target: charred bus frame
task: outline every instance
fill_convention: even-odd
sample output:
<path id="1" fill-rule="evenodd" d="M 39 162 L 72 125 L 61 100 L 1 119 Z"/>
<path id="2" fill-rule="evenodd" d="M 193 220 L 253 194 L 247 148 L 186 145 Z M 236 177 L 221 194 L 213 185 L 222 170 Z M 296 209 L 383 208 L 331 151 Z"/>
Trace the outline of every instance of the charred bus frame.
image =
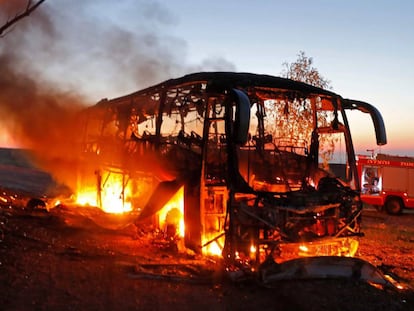
<path id="1" fill-rule="evenodd" d="M 376 108 L 365 102 L 346 99 L 332 92 L 288 79 L 266 75 L 228 72 L 200 72 L 169 80 L 131 94 L 110 100 L 103 99 L 84 113 L 84 135 L 82 139 L 82 153 L 87 164 L 80 175 L 80 185 L 95 183 L 98 174 L 97 196 L 101 197 L 102 185 L 109 174 L 120 174 L 122 178 L 122 197 L 126 200 L 125 187 L 151 180 L 148 191 L 129 191 L 134 210 L 139 210 L 137 223 L 155 213 L 179 187 L 184 186 L 185 244 L 189 247 L 202 252 L 214 244 L 219 245 L 225 259 L 232 263 L 254 267 L 271 258 L 276 261 L 302 256 L 327 255 L 353 255 L 358 247 L 361 214 L 360 187 L 351 135 L 346 114 L 347 109 L 371 114 L 378 144 L 386 144 L 385 129 L 381 115 Z"/>

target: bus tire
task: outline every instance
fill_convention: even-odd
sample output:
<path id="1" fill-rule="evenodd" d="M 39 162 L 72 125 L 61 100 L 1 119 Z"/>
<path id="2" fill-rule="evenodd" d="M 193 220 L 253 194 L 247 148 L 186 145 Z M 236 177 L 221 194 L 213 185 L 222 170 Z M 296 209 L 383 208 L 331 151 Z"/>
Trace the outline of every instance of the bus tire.
<path id="1" fill-rule="evenodd" d="M 399 198 L 394 197 L 387 199 L 387 200 L 385 204 L 385 209 L 388 214 L 392 215 L 396 215 L 401 214 L 404 206 L 402 200 Z"/>

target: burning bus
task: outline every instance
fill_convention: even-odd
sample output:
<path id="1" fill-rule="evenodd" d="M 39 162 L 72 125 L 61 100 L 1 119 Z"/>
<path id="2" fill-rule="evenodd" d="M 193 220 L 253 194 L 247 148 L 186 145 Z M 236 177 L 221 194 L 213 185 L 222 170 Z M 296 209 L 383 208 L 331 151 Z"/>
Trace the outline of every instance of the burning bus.
<path id="1" fill-rule="evenodd" d="M 204 254 L 219 254 L 229 262 L 256 267 L 269 259 L 279 262 L 303 256 L 353 256 L 358 248 L 361 216 L 360 185 L 346 111 L 357 110 L 371 115 L 378 145 L 386 144 L 386 133 L 381 115 L 377 109 L 368 103 L 343 98 L 338 94 L 302 83 L 278 77 L 248 73 L 220 72 L 200 72 L 169 80 L 122 97 L 102 100 L 87 109 L 82 117 L 83 135 L 81 139 L 83 166 L 78 169 L 78 201 L 93 204 L 109 212 L 127 212 L 136 214 L 136 226 L 150 220 L 169 236 L 180 235 L 186 247 Z"/>

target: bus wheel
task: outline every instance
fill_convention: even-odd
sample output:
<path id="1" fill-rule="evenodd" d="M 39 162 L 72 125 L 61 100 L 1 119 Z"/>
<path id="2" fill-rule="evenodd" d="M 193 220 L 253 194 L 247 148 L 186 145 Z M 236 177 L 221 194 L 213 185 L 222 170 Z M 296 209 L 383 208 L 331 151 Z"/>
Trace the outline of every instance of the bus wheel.
<path id="1" fill-rule="evenodd" d="M 394 215 L 401 214 L 403 208 L 403 204 L 400 198 L 390 198 L 386 201 L 385 205 L 385 209 L 388 214 Z"/>

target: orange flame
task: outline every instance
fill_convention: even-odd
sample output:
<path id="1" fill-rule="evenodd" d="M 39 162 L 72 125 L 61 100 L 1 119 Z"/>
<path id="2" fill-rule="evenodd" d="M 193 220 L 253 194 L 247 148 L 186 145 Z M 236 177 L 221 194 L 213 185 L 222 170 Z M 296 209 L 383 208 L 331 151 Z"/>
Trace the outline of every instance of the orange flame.
<path id="1" fill-rule="evenodd" d="M 86 205 L 100 207 L 104 212 L 109 213 L 113 213 L 118 214 L 132 211 L 132 205 L 129 199 L 131 191 L 128 186 L 123 189 L 122 179 L 121 181 L 119 176 L 108 179 L 105 184 L 102 188 L 99 196 L 99 191 L 97 191 L 96 187 L 84 188 L 78 191 L 76 199 L 77 204 L 82 205 Z"/>
<path id="2" fill-rule="evenodd" d="M 177 229 L 177 233 L 181 238 L 185 236 L 184 213 L 184 186 L 182 186 L 157 214 L 158 219 L 159 223 L 159 227 L 165 231 L 168 225 L 174 225 Z"/>

